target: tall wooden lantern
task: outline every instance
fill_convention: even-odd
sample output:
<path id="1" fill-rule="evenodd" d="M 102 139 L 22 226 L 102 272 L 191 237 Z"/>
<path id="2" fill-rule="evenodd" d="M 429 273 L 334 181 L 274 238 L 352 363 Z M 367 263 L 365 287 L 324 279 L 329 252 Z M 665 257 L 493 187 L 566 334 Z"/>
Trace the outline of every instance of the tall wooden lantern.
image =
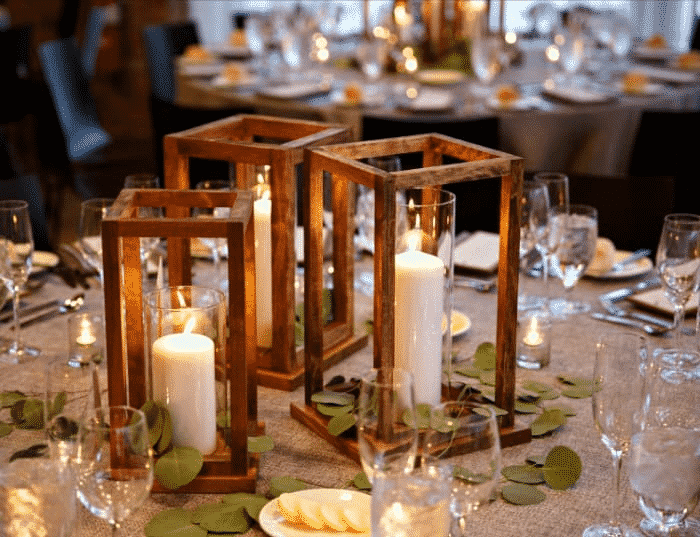
<path id="1" fill-rule="evenodd" d="M 529 428 L 516 425 L 514 418 L 519 238 L 519 206 L 517 201 L 521 192 L 524 166 L 521 158 L 438 134 L 429 134 L 311 148 L 305 151 L 306 189 L 304 204 L 306 222 L 305 255 L 307 262 L 305 275 L 306 371 L 304 405 L 291 404 L 291 415 L 352 458 L 359 460 L 356 442 L 330 435 L 327 430 L 327 418 L 316 411 L 311 399 L 313 394 L 323 390 L 323 372 L 321 366 L 321 345 L 324 335 L 321 328 L 322 274 L 322 216 L 317 210 L 322 194 L 322 180 L 324 173 L 331 173 L 333 183 L 334 209 L 344 207 L 339 201 L 346 196 L 351 181 L 375 190 L 374 318 L 373 343 L 374 368 L 392 366 L 394 362 L 395 334 L 394 301 L 396 237 L 396 192 L 400 189 L 443 185 L 456 182 L 481 180 L 501 176 L 500 229 L 500 242 L 498 274 L 496 404 L 507 412 L 500 421 L 503 446 L 530 441 Z M 364 163 L 360 159 L 409 153 L 422 154 L 422 168 L 386 172 Z M 341 211 L 334 215 L 336 229 L 348 225 L 349 215 Z M 449 157 L 457 163 L 443 164 L 443 157 Z"/>
<path id="2" fill-rule="evenodd" d="M 177 259 L 174 251 L 195 237 L 219 237 L 227 240 L 229 251 L 228 266 L 229 270 L 228 335 L 222 337 L 223 346 L 214 350 L 214 375 L 231 419 L 225 426 L 217 428 L 213 453 L 205 456 L 204 467 L 197 478 L 176 492 L 219 493 L 255 490 L 258 459 L 247 452 L 247 436 L 260 434 L 265 426 L 257 421 L 256 353 L 255 344 L 255 273 L 252 192 L 215 192 L 184 190 L 134 190 L 124 189 L 115 202 L 111 214 L 104 218 L 102 226 L 106 337 L 108 360 L 108 392 L 110 404 L 141 407 L 149 397 L 147 349 L 144 348 L 143 295 L 140 237 L 166 237 L 168 242 L 169 282 L 172 286 L 181 285 L 191 280 L 191 264 Z M 231 215 L 218 219 L 198 219 L 189 216 L 191 208 L 228 206 Z M 166 207 L 167 213 L 165 218 L 141 217 L 138 209 L 143 207 Z M 156 483 L 153 490 L 160 493 L 169 491 Z M 226 334 L 222 326 L 219 333 Z"/>
<path id="3" fill-rule="evenodd" d="M 271 260 L 268 261 L 271 281 L 271 311 L 261 315 L 258 308 L 258 383 L 264 386 L 290 391 L 301 385 L 304 379 L 304 359 L 303 348 L 297 348 L 295 341 L 295 277 L 296 261 L 294 239 L 296 223 L 296 170 L 303 162 L 303 148 L 315 145 L 348 142 L 352 134 L 347 128 L 317 122 L 251 115 L 239 115 L 166 136 L 164 144 L 165 164 L 165 184 L 167 188 L 177 189 L 189 187 L 189 157 L 228 161 L 235 164 L 236 187 L 242 189 L 256 187 L 256 169 L 269 165 L 269 183 L 270 209 L 269 215 Z M 334 306 L 335 319 L 342 319 L 325 328 L 324 333 L 335 335 L 327 337 L 322 352 L 321 367 L 325 369 L 366 345 L 368 336 L 354 334 L 352 311 L 339 311 L 345 306 L 336 302 Z M 348 250 L 334 252 L 334 258 L 352 255 L 352 243 L 343 244 Z M 255 217 L 257 222 L 261 214 L 255 201 Z M 323 208 L 323 199 L 318 198 L 318 211 Z M 265 293 L 258 279 L 258 293 Z M 263 263 L 258 263 L 258 270 L 264 271 Z M 183 260 L 190 253 L 182 251 Z M 334 337 L 341 330 L 343 337 Z M 271 331 L 271 338 L 264 335 Z"/>

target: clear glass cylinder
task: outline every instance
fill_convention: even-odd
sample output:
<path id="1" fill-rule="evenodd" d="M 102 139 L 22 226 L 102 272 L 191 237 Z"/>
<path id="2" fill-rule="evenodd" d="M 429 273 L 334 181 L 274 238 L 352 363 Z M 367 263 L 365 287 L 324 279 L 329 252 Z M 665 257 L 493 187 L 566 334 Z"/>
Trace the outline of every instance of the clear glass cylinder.
<path id="1" fill-rule="evenodd" d="M 455 220 L 455 194 L 438 188 L 430 187 L 406 190 L 406 202 L 398 204 L 395 271 L 395 366 L 411 371 L 415 379 L 416 403 L 440 404 L 441 395 L 443 362 L 451 359 L 451 318 L 453 302 Z"/>
<path id="2" fill-rule="evenodd" d="M 147 372 L 149 399 L 165 404 L 170 412 L 173 425 L 173 445 L 195 447 L 205 454 L 212 454 L 217 449 L 217 421 L 225 422 L 230 403 L 226 382 L 226 306 L 223 293 L 219 290 L 194 286 L 172 286 L 158 289 L 145 296 L 145 304 L 147 351 Z"/>

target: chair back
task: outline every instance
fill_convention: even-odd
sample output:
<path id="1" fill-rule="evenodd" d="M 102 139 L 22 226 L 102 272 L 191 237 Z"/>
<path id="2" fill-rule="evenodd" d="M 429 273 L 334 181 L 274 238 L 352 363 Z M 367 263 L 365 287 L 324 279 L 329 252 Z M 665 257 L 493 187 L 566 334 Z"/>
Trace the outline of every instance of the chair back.
<path id="1" fill-rule="evenodd" d="M 45 203 L 40 182 L 37 176 L 29 175 L 0 180 L 0 199 L 5 200 L 23 200 L 28 203 L 33 236 L 36 250 L 51 250 L 50 238 L 47 222 Z"/>
<path id="2" fill-rule="evenodd" d="M 29 111 L 28 106 L 25 78 L 28 72 L 29 60 L 29 52 L 31 37 L 31 25 L 25 25 L 9 28 L 0 32 L 0 79 L 2 83 L 0 87 L 0 123 L 5 123 L 18 121 Z"/>
<path id="3" fill-rule="evenodd" d="M 102 35 L 106 21 L 108 10 L 107 6 L 93 6 L 90 10 L 86 24 L 84 37 L 81 49 L 81 61 L 87 77 L 90 80 L 94 75 L 96 67 L 96 62 L 100 46 Z"/>
<path id="4" fill-rule="evenodd" d="M 70 162 L 81 162 L 97 151 L 110 145 L 112 141 L 111 137 L 102 127 L 99 121 L 97 110 L 80 58 L 79 50 L 73 37 L 42 43 L 38 49 L 41 66 L 65 140 L 67 154 Z"/>
<path id="5" fill-rule="evenodd" d="M 176 89 L 175 82 L 175 68 L 174 63 L 177 56 L 182 55 L 188 45 L 200 43 L 196 26 L 192 21 L 187 23 L 154 25 L 145 28 L 143 34 L 148 72 L 152 96 L 166 103 L 174 103 Z"/>

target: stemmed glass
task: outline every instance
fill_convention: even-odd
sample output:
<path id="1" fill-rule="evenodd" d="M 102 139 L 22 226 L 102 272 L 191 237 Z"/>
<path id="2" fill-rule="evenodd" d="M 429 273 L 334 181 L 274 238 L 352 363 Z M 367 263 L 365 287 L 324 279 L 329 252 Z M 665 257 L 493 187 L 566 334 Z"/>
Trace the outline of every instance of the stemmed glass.
<path id="1" fill-rule="evenodd" d="M 246 19 L 245 26 L 245 30 L 248 47 L 253 57 L 253 68 L 260 74 L 265 76 L 267 69 L 267 50 L 272 38 L 272 25 L 270 20 L 262 14 L 251 14 Z"/>
<path id="2" fill-rule="evenodd" d="M 637 497 L 639 506 L 645 517 L 638 526 L 646 536 L 658 537 L 679 536 L 697 536 L 700 531 L 700 521 L 686 518 L 695 508 L 700 498 L 700 392 L 699 366 L 697 359 L 670 364 L 659 357 L 654 357 L 654 366 L 645 390 L 641 416 L 635 424 L 631 442 L 629 471 L 631 487 Z"/>
<path id="3" fill-rule="evenodd" d="M 376 471 L 410 471 L 416 464 L 418 431 L 416 427 L 415 401 L 413 377 L 409 371 L 397 368 L 379 368 L 372 370 L 361 379 L 356 418 L 358 443 L 360 458 L 363 470 L 372 483 Z"/>
<path id="4" fill-rule="evenodd" d="M 144 173 L 130 175 L 125 178 L 124 184 L 124 188 L 133 189 L 155 189 L 160 188 L 160 181 L 158 176 L 153 174 Z M 141 237 L 140 242 L 140 252 L 142 264 L 144 268 L 144 273 L 146 273 L 148 268 L 148 261 L 153 253 L 157 248 L 160 242 L 160 237 Z M 159 218 L 163 216 L 163 212 L 161 208 L 153 207 L 140 207 L 138 211 L 139 217 L 144 218 Z"/>
<path id="5" fill-rule="evenodd" d="M 357 58 L 358 62 L 367 82 L 366 88 L 381 91 L 381 87 L 378 83 L 384 72 L 389 55 L 389 45 L 387 40 L 372 36 L 361 42 L 357 48 Z"/>
<path id="6" fill-rule="evenodd" d="M 685 315 L 685 308 L 692 293 L 696 288 L 698 283 L 698 271 L 700 267 L 700 216 L 692 214 L 674 213 L 665 216 L 656 256 L 657 269 L 663 283 L 666 296 L 673 306 L 674 310 L 674 322 L 673 327 L 675 348 L 677 349 L 677 357 L 680 358 L 681 346 L 679 327 Z M 666 353 L 667 359 L 672 355 Z"/>
<path id="7" fill-rule="evenodd" d="M 479 532 L 467 530 L 467 520 L 469 515 L 495 498 L 494 493 L 500 478 L 501 468 L 501 451 L 498 427 L 493 409 L 471 401 L 450 401 L 443 404 L 433 410 L 425 444 L 428 457 L 435 458 L 451 467 L 452 483 L 451 508 L 453 519 L 453 527 L 452 536 L 474 534 Z"/>
<path id="8" fill-rule="evenodd" d="M 124 406 L 116 406 L 103 409 L 94 409 L 81 423 L 79 454 L 76 463 L 78 497 L 82 504 L 94 515 L 107 521 L 112 528 L 112 535 L 116 537 L 121 524 L 130 514 L 144 503 L 150 492 L 154 479 L 153 458 L 149 445 L 146 418 L 140 410 Z"/>
<path id="9" fill-rule="evenodd" d="M 551 214 L 553 232 L 559 237 L 559 242 L 554 256 L 555 260 L 554 266 L 558 276 L 561 280 L 565 291 L 565 296 L 570 296 L 573 289 L 594 257 L 596 248 L 598 221 L 597 210 L 593 207 L 586 205 L 575 204 L 569 206 L 568 214 L 560 209 L 554 210 Z M 558 317 L 565 318 L 574 314 L 584 313 L 590 310 L 590 304 L 565 298 L 564 300 L 552 301 L 550 306 L 554 315 Z"/>
<path id="10" fill-rule="evenodd" d="M 109 212 L 114 200 L 110 198 L 94 198 L 82 202 L 79 227 L 79 244 L 83 254 L 88 262 L 98 271 L 100 282 L 103 282 L 102 245 L 101 232 L 102 234 L 102 220 Z"/>
<path id="11" fill-rule="evenodd" d="M 544 262 L 544 255 L 539 245 L 546 244 L 547 236 L 549 229 L 549 195 L 545 184 L 532 180 L 523 183 L 520 207 L 521 211 L 520 228 L 520 255 L 521 265 L 526 271 L 534 265 L 532 258 L 532 252 L 540 255 Z M 528 296 L 520 296 L 519 301 L 519 309 L 527 309 L 542 306 L 548 297 Z"/>
<path id="12" fill-rule="evenodd" d="M 226 243 L 225 239 L 209 237 L 203 237 L 199 240 L 210 249 L 215 270 L 215 277 L 217 281 L 217 285 L 222 285 L 222 280 L 220 272 L 221 265 L 222 249 Z M 225 180 L 206 180 L 198 182 L 195 188 L 198 190 L 228 191 L 233 189 L 233 182 Z M 223 218 L 226 214 L 227 209 L 222 207 L 216 207 L 214 208 L 198 208 L 194 209 L 194 216 L 201 218 Z"/>
<path id="13" fill-rule="evenodd" d="M 574 20 L 565 26 L 559 29 L 554 36 L 554 41 L 557 46 L 559 53 L 559 64 L 564 74 L 566 84 L 572 85 L 574 81 L 576 73 L 578 73 L 583 63 L 585 52 L 585 36 L 579 21 Z"/>
<path id="14" fill-rule="evenodd" d="M 40 353 L 39 349 L 24 344 L 21 337 L 19 318 L 20 293 L 27 281 L 32 262 L 32 255 L 34 248 L 28 205 L 27 201 L 15 200 L 0 201 L 0 249 L 2 250 L 0 272 L 1 283 L 10 291 L 13 302 L 13 321 L 14 337 L 8 348 L 4 350 L 0 356 L 0 360 L 11 363 L 20 363 L 28 357 L 34 357 Z"/>
<path id="15" fill-rule="evenodd" d="M 504 44 L 502 38 L 498 35 L 483 32 L 476 35 L 472 43 L 471 54 L 471 65 L 475 75 L 483 87 L 488 91 L 496 76 L 501 71 L 504 59 Z"/>
<path id="16" fill-rule="evenodd" d="M 611 517 L 609 523 L 590 525 L 583 533 L 583 537 L 620 537 L 624 534 L 619 521 L 620 484 L 622 459 L 629 451 L 635 417 L 642 403 L 646 374 L 649 367 L 647 341 L 643 336 L 628 332 L 610 332 L 602 335 L 597 342 L 593 378 L 596 388 L 592 397 L 593 420 L 604 444 L 610 451 L 613 459 L 613 492 Z"/>

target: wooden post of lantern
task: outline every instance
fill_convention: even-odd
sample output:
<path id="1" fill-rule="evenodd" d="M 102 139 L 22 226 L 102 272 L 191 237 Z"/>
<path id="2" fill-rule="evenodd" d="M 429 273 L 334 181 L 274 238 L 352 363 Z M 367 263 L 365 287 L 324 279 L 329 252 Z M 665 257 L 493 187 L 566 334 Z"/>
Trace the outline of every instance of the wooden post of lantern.
<path id="1" fill-rule="evenodd" d="M 254 170 L 256 166 L 270 165 L 270 186 L 272 209 L 271 220 L 272 238 L 272 319 L 273 331 L 271 348 L 258 348 L 258 381 L 260 385 L 290 391 L 300 386 L 304 380 L 304 350 L 295 345 L 295 278 L 296 260 L 294 244 L 296 207 L 296 170 L 303 162 L 303 151 L 306 146 L 347 142 L 352 138 L 347 128 L 317 122 L 253 115 L 238 115 L 167 136 L 164 143 L 166 187 L 174 189 L 188 188 L 190 184 L 188 162 L 191 157 L 228 161 L 236 164 L 236 188 L 246 189 L 255 186 Z M 369 340 L 366 334 L 355 335 L 352 299 L 349 304 L 335 300 L 334 305 L 334 323 L 326 328 L 321 364 L 324 370 L 365 346 Z M 354 253 L 352 241 L 343 243 L 344 250 L 334 252 L 334 263 Z M 178 249 L 178 257 L 183 259 L 190 254 Z M 323 200 L 319 199 L 318 209 L 323 208 Z"/>
<path id="2" fill-rule="evenodd" d="M 323 375 L 320 366 L 322 267 L 322 218 L 313 210 L 322 194 L 321 183 L 324 172 L 331 173 L 333 180 L 334 210 L 347 189 L 347 183 L 354 182 L 375 190 L 374 322 L 373 339 L 374 367 L 392 367 L 394 358 L 394 285 L 396 194 L 397 189 L 444 185 L 455 182 L 479 180 L 499 176 L 501 180 L 499 265 L 498 272 L 496 405 L 508 412 L 500 418 L 501 445 L 506 446 L 527 442 L 531 439 L 530 428 L 516 425 L 514 414 L 519 235 L 519 196 L 522 190 L 523 162 L 521 158 L 438 134 L 429 134 L 306 149 L 305 153 L 306 179 L 305 216 L 307 220 L 305 243 L 307 264 L 305 274 L 306 310 L 305 314 L 306 362 L 305 405 L 291 404 L 291 415 L 353 459 L 359 461 L 356 441 L 330 435 L 327 430 L 328 419 L 316 410 L 311 400 L 312 395 L 323 389 Z M 360 159 L 408 153 L 423 153 L 423 168 L 387 172 L 363 163 Z M 335 225 L 347 225 L 338 222 L 349 215 L 334 213 Z M 454 164 L 441 164 L 445 155 L 460 161 Z"/>
<path id="3" fill-rule="evenodd" d="M 147 399 L 143 314 L 142 267 L 140 255 L 140 237 L 167 237 L 168 243 L 170 285 L 180 285 L 191 280 L 191 266 L 188 259 L 175 262 L 170 247 L 180 241 L 188 242 L 195 237 L 221 237 L 227 240 L 229 251 L 228 268 L 231 275 L 228 306 L 229 316 L 229 331 L 224 350 L 224 361 L 215 373 L 228 387 L 227 397 L 230 404 L 230 439 L 224 439 L 220 432 L 215 453 L 205 457 L 203 469 L 194 481 L 175 492 L 208 493 L 223 493 L 255 490 L 257 473 L 258 457 L 247 453 L 247 436 L 261 434 L 265 426 L 257 421 L 256 361 L 255 336 L 255 267 L 252 216 L 252 192 L 176 191 L 156 189 L 134 190 L 124 189 L 115 201 L 112 213 L 104 218 L 102 226 L 106 340 L 108 359 L 108 392 L 110 405 L 129 405 L 140 408 Z M 191 207 L 231 207 L 229 218 L 213 219 L 198 219 L 189 217 Z M 166 207 L 168 212 L 165 218 L 143 218 L 138 215 L 140 207 Z M 153 492 L 170 492 L 156 482 Z"/>

